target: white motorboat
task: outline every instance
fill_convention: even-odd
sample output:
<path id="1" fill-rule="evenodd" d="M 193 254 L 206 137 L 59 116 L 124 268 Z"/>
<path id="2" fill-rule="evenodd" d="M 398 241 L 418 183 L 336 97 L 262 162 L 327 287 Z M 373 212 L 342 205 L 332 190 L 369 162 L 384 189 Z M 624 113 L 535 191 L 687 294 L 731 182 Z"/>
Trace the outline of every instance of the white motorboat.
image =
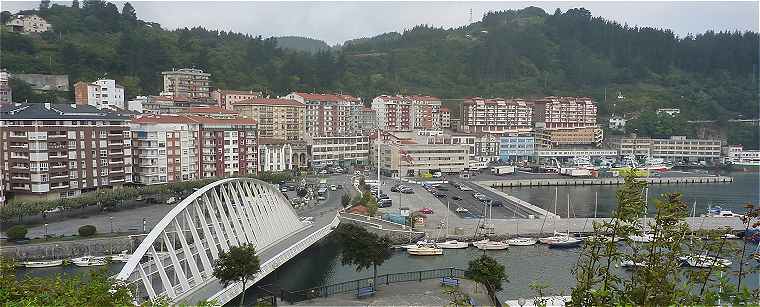
<path id="1" fill-rule="evenodd" d="M 470 245 L 469 244 L 468 242 L 463 242 L 456 240 L 448 240 L 443 242 L 437 243 L 437 246 L 441 248 L 448 249 L 461 249 L 466 248 Z"/>
<path id="2" fill-rule="evenodd" d="M 407 248 L 407 253 L 411 255 L 423 256 L 427 256 L 442 255 L 443 253 L 442 249 L 435 244 L 427 243 L 423 244 L 418 244 L 413 247 Z"/>
<path id="3" fill-rule="evenodd" d="M 688 266 L 699 268 L 720 267 L 726 267 L 731 265 L 733 263 L 727 259 L 714 256 L 700 255 L 693 255 L 689 256 L 680 257 L 680 260 L 684 262 Z"/>
<path id="4" fill-rule="evenodd" d="M 720 237 L 723 239 L 735 240 L 733 239 L 739 239 L 739 237 L 737 235 L 729 233 L 727 233 L 723 235 Z"/>
<path id="5" fill-rule="evenodd" d="M 650 243 L 654 241 L 654 234 L 649 233 L 645 233 L 641 235 L 633 235 L 629 236 L 629 239 L 634 242 L 641 243 Z"/>
<path id="6" fill-rule="evenodd" d="M 647 265 L 643 262 L 636 262 L 632 260 L 624 260 L 623 262 L 622 260 L 620 266 L 626 268 L 632 268 L 643 267 Z"/>
<path id="7" fill-rule="evenodd" d="M 535 245 L 538 241 L 538 240 L 534 238 L 520 237 L 521 238 L 516 238 L 510 239 L 506 241 L 508 245 L 517 246 L 528 246 Z"/>
<path id="8" fill-rule="evenodd" d="M 584 240 L 587 241 L 593 242 L 598 241 L 603 243 L 616 242 L 620 241 L 621 237 L 616 237 L 613 239 L 612 237 L 604 235 L 593 235 L 585 238 Z"/>
<path id="9" fill-rule="evenodd" d="M 116 262 L 121 262 L 126 263 L 129 259 L 131 257 L 131 253 L 130 255 L 127 250 L 125 250 L 121 252 L 121 253 L 109 256 L 110 260 Z"/>
<path id="10" fill-rule="evenodd" d="M 508 248 L 509 244 L 508 244 L 504 242 L 496 241 L 492 241 L 488 239 L 477 241 L 472 244 L 477 248 L 483 250 L 503 250 Z"/>
<path id="11" fill-rule="evenodd" d="M 464 213 L 469 212 L 469 210 L 465 208 L 461 207 L 458 207 L 455 211 L 459 213 Z"/>
<path id="12" fill-rule="evenodd" d="M 40 261 L 29 261 L 23 262 L 20 264 L 27 268 L 39 268 L 52 267 L 59 266 L 63 264 L 63 260 L 44 260 Z"/>
<path id="13" fill-rule="evenodd" d="M 83 257 L 79 257 L 71 259 L 71 262 L 75 265 L 81 267 L 98 266 L 102 266 L 106 264 L 107 262 L 106 258 L 104 257 L 86 256 L 81 256 Z"/>

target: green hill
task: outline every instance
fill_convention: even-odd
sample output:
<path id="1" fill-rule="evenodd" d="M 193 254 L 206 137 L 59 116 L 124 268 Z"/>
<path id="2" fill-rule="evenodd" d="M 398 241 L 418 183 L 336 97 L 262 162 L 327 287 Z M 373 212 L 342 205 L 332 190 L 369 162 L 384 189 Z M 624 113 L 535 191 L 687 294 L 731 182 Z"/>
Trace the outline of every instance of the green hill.
<path id="1" fill-rule="evenodd" d="M 601 18 L 582 8 L 549 14 L 536 7 L 489 13 L 480 21 L 463 27 L 451 29 L 418 26 L 399 34 L 394 32 L 346 42 L 340 49 L 312 52 L 293 52 L 323 45 L 309 39 L 263 39 L 259 36 L 204 29 L 199 27 L 167 31 L 158 24 L 139 20 L 130 4 L 120 13 L 112 3 L 85 0 L 81 9 L 58 5 L 36 12 L 53 24 L 55 31 L 35 36 L 1 32 L 2 65 L 12 72 L 69 74 L 71 81 L 96 79 L 106 73 L 126 87 L 128 96 L 158 93 L 161 86 L 160 70 L 193 66 L 211 72 L 213 86 L 223 88 L 255 88 L 277 95 L 295 90 L 348 92 L 367 98 L 384 93 L 419 93 L 451 98 L 470 96 L 499 96 L 586 95 L 598 99 L 602 115 L 613 113 L 632 115 L 659 107 L 680 107 L 684 115 L 695 119 L 753 118 L 758 114 L 757 102 L 758 32 L 711 32 L 679 38 L 669 30 L 626 26 Z M 621 92 L 627 99 L 617 102 L 617 92 Z"/>
<path id="2" fill-rule="evenodd" d="M 294 36 L 284 36 L 282 37 L 276 37 L 277 47 L 298 51 L 310 53 L 316 53 L 322 51 L 329 51 L 331 47 L 326 43 L 324 41 L 310 38 Z"/>

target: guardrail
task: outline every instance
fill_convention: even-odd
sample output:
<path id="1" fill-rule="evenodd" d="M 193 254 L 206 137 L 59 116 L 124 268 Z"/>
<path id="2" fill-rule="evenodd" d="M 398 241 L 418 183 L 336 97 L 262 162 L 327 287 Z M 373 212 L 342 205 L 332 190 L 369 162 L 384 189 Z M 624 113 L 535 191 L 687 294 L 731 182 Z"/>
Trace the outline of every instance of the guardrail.
<path id="1" fill-rule="evenodd" d="M 373 281 L 372 277 L 343 282 L 324 286 L 317 287 L 294 291 L 281 290 L 280 296 L 285 301 L 291 304 L 320 297 L 327 297 L 336 294 L 350 292 L 372 285 L 388 285 L 394 283 L 435 279 L 446 277 L 455 277 L 460 278 L 464 277 L 465 270 L 453 268 L 445 268 L 388 274 L 380 275 Z"/>

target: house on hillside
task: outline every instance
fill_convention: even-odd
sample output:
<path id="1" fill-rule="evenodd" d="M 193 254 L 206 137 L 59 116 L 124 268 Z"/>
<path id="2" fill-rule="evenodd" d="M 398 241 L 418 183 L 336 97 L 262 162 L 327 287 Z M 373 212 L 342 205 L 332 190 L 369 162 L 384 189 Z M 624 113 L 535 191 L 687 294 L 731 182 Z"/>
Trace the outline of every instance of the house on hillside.
<path id="1" fill-rule="evenodd" d="M 51 29 L 52 27 L 46 20 L 36 15 L 20 15 L 20 14 L 12 17 L 5 25 L 9 31 L 19 33 L 40 33 L 45 32 Z"/>

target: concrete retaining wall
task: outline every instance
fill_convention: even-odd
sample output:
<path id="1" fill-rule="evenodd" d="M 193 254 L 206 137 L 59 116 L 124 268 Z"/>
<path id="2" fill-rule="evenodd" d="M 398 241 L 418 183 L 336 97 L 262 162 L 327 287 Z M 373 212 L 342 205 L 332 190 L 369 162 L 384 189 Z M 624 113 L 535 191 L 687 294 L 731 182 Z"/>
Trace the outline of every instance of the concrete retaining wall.
<path id="1" fill-rule="evenodd" d="M 619 185 L 625 183 L 623 178 L 618 177 L 616 178 L 604 178 L 584 179 L 572 178 L 540 179 L 510 180 L 486 181 L 480 181 L 479 184 L 495 188 L 502 187 L 520 187 L 543 186 L 564 186 L 587 185 Z M 681 184 L 704 183 L 728 183 L 733 182 L 733 178 L 724 176 L 716 176 L 712 177 L 657 177 L 639 178 L 650 184 Z"/>
<path id="2" fill-rule="evenodd" d="M 415 242 L 425 236 L 425 232 L 415 231 L 408 228 L 404 229 L 400 224 L 393 223 L 380 219 L 359 215 L 346 213 L 342 213 L 340 216 L 341 223 L 348 223 L 363 227 L 372 233 L 386 237 L 394 244 L 404 244 L 410 242 Z"/>
<path id="3" fill-rule="evenodd" d="M 0 249 L 0 253 L 3 257 L 7 257 L 19 261 L 67 258 L 72 258 L 87 255 L 99 256 L 118 253 L 124 250 L 131 252 L 137 247 L 142 239 L 142 236 L 124 236 L 120 237 L 114 237 L 54 242 L 17 245 L 5 245 Z"/>

